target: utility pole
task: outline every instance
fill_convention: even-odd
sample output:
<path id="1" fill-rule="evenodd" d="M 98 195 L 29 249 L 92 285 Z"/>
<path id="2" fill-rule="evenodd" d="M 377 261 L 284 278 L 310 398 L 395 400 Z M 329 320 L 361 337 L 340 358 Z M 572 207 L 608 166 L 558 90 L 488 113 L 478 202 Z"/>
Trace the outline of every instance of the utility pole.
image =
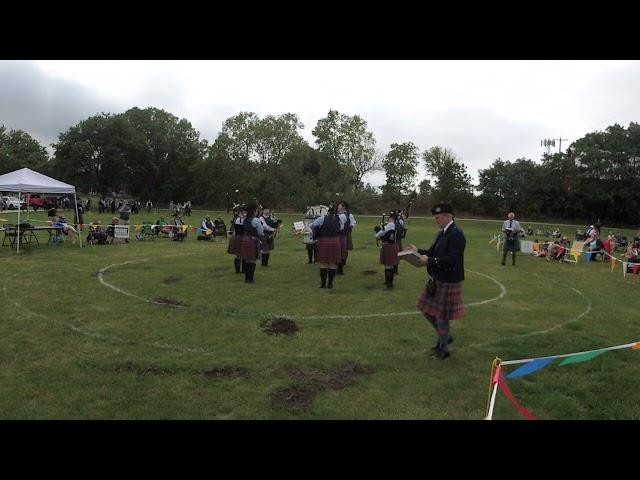
<path id="1" fill-rule="evenodd" d="M 545 139 L 541 140 L 541 146 L 547 147 L 546 148 L 546 153 L 549 154 L 550 148 L 551 147 L 555 147 L 556 141 L 557 140 L 559 143 L 559 152 L 557 153 L 561 153 L 561 149 L 562 141 L 568 141 L 568 139 L 557 138 L 557 139 Z"/>

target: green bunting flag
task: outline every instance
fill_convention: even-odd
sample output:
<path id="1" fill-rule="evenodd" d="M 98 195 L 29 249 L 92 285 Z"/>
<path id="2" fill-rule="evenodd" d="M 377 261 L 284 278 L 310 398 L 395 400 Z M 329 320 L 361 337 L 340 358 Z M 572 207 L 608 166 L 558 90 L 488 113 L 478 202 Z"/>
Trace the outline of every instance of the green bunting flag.
<path id="1" fill-rule="evenodd" d="M 609 350 L 599 350 L 601 351 L 596 351 L 568 357 L 558 365 L 561 366 L 576 363 L 585 362 L 593 359 L 607 352 Z"/>

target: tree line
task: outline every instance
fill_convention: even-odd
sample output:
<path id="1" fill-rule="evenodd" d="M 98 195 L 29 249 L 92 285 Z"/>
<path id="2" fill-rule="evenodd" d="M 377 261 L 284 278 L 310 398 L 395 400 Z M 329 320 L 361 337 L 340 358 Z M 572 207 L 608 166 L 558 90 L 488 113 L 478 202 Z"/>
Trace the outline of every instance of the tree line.
<path id="1" fill-rule="evenodd" d="M 363 117 L 332 110 L 313 127 L 314 146 L 309 145 L 300 133 L 304 126 L 296 113 L 261 116 L 251 112 L 242 112 L 225 120 L 213 143 L 201 138 L 190 122 L 161 109 L 151 107 L 146 109 L 132 108 L 121 114 L 101 113 L 81 121 L 59 134 L 50 158 L 45 147 L 25 132 L 0 126 L 0 175 L 25 166 L 77 186 L 84 192 L 92 191 L 105 196 L 121 191 L 141 199 L 151 198 L 156 204 L 190 200 L 195 204 L 215 208 L 225 208 L 229 194 L 238 189 L 244 201 L 252 197 L 281 211 L 302 211 L 306 205 L 331 202 L 337 193 L 352 204 L 352 210 L 364 213 L 378 213 L 405 206 L 412 199 L 414 212 L 426 213 L 433 202 L 447 201 L 453 204 L 457 212 L 502 218 L 508 211 L 516 211 L 519 217 L 538 219 L 559 218 L 633 225 L 640 223 L 639 197 L 637 193 L 640 152 L 640 125 L 632 122 L 628 128 L 615 124 L 602 131 L 589 133 L 572 144 L 566 152 L 545 155 L 537 162 L 524 158 L 509 160 L 496 159 L 489 168 L 479 170 L 479 184 L 474 185 L 463 161 L 447 147 L 433 146 L 422 151 L 412 142 L 392 143 L 386 151 L 379 148 Z M 386 181 L 380 190 L 364 183 L 363 178 L 373 171 L 384 171 Z M 416 185 L 419 167 L 428 178 Z"/>

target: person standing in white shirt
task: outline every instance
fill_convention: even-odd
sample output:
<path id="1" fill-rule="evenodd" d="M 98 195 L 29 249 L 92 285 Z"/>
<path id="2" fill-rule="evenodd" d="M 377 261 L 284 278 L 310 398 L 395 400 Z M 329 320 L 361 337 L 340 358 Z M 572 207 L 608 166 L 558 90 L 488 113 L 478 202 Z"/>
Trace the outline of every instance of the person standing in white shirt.
<path id="1" fill-rule="evenodd" d="M 520 250 L 520 245 L 519 238 L 521 231 L 520 223 L 515 218 L 515 212 L 510 212 L 507 219 L 503 224 L 502 230 L 505 236 L 505 240 L 503 248 L 503 252 L 502 265 L 505 265 L 508 252 L 512 252 L 512 265 L 515 266 L 516 258 L 516 252 Z"/>

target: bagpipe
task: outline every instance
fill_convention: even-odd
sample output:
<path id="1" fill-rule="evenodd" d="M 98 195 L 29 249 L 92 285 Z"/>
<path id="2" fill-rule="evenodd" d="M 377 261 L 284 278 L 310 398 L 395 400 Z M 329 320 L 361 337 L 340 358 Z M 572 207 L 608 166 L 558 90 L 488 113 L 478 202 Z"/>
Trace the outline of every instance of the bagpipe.
<path id="1" fill-rule="evenodd" d="M 385 228 L 385 227 L 388 222 L 388 217 L 386 213 L 382 213 L 380 224 L 374 227 L 374 231 L 376 234 Z M 379 246 L 379 242 L 380 238 L 376 237 L 376 246 Z"/>

